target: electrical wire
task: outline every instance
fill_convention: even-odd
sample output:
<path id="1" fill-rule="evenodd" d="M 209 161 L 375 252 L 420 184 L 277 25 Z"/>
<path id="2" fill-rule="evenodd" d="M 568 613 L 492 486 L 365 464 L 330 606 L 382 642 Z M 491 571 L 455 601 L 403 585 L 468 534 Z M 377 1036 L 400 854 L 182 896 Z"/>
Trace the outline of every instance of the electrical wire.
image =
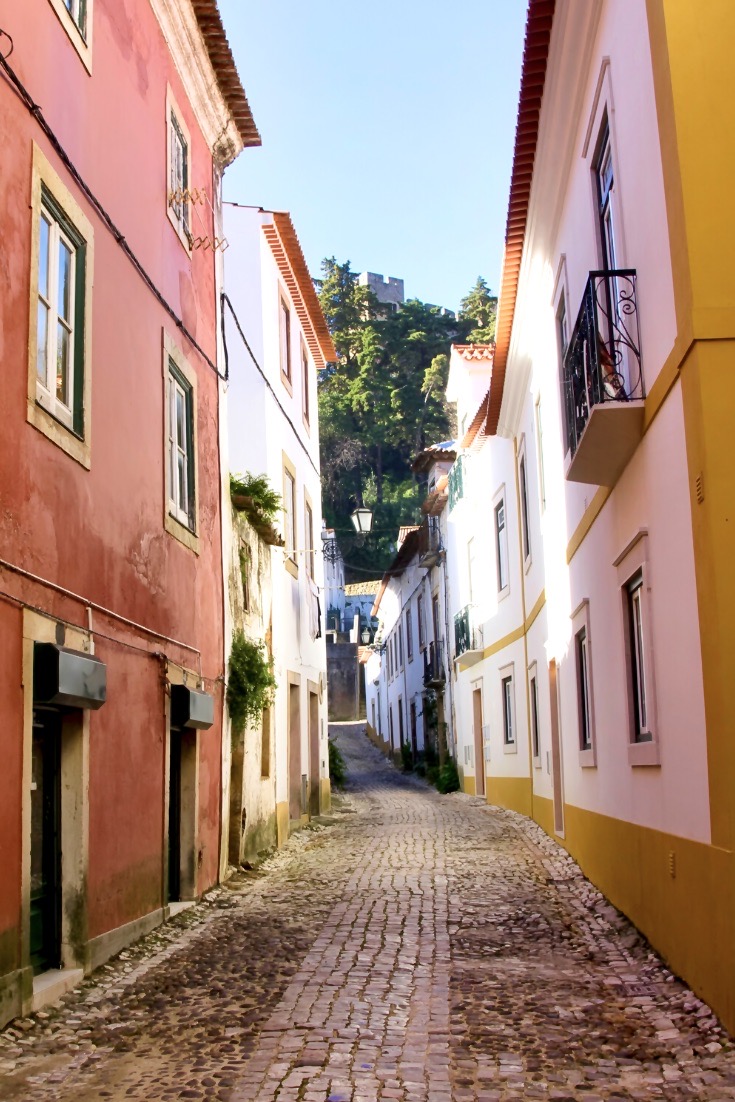
<path id="1" fill-rule="evenodd" d="M 279 398 L 276 392 L 252 350 L 243 330 L 236 312 L 227 294 L 223 290 L 221 294 L 222 312 L 222 326 L 223 342 L 225 350 L 225 378 L 229 380 L 229 356 L 226 344 L 224 318 L 224 304 L 228 306 L 238 333 L 254 365 L 261 376 L 283 416 L 291 428 L 298 443 L 302 449 L 314 471 L 320 478 L 320 470 L 314 462 L 295 425 Z"/>

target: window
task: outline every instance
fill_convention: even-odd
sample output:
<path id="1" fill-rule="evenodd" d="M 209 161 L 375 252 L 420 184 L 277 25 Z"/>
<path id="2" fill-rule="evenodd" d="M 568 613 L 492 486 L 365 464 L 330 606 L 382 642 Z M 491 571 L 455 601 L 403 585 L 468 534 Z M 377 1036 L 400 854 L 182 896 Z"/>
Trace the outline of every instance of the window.
<path id="1" fill-rule="evenodd" d="M 266 779 L 270 777 L 271 768 L 270 764 L 271 752 L 271 709 L 267 707 L 263 710 L 262 716 L 261 731 L 261 779 Z"/>
<path id="2" fill-rule="evenodd" d="M 521 452 L 519 464 L 519 485 L 521 516 L 521 527 L 522 551 L 524 563 L 528 563 L 531 555 L 529 523 L 527 477 L 525 448 Z"/>
<path id="3" fill-rule="evenodd" d="M 91 311 L 92 259 L 92 226 L 38 147 L 33 145 L 32 208 L 32 259 L 30 275 L 30 299 L 27 420 L 83 465 L 90 467 L 89 418 L 91 390 L 88 363 Z"/>
<path id="4" fill-rule="evenodd" d="M 37 303 L 36 307 L 37 331 L 36 352 L 36 401 L 55 418 L 78 435 L 82 434 L 82 400 L 84 365 L 85 242 L 46 188 L 42 185 L 39 231 Z"/>
<path id="5" fill-rule="evenodd" d="M 626 664 L 629 735 L 628 759 L 630 766 L 660 765 L 659 740 L 657 729 L 651 593 L 649 566 L 647 558 L 647 532 L 642 528 L 613 564 L 617 569 L 621 590 Z"/>
<path id="6" fill-rule="evenodd" d="M 296 488 L 295 471 L 284 463 L 283 484 L 284 537 L 288 565 L 296 567 L 296 516 L 295 512 Z"/>
<path id="7" fill-rule="evenodd" d="M 538 461 L 539 488 L 540 494 L 541 508 L 542 512 L 546 509 L 545 477 L 543 447 L 543 428 L 541 404 L 541 396 L 539 395 L 535 404 L 535 414 Z"/>
<path id="8" fill-rule="evenodd" d="M 292 393 L 290 338 L 290 311 L 282 295 L 279 299 L 279 327 L 280 367 L 281 377 L 288 390 Z"/>
<path id="9" fill-rule="evenodd" d="M 305 531 L 306 553 L 306 563 L 309 576 L 314 579 L 314 534 L 313 513 L 310 502 L 306 499 L 305 504 Z"/>
<path id="10" fill-rule="evenodd" d="M 86 0 L 64 0 L 65 6 L 75 24 L 81 33 L 82 37 L 86 37 L 86 11 L 87 7 Z"/>
<path id="11" fill-rule="evenodd" d="M 195 531 L 195 511 L 193 413 L 192 389 L 187 380 L 178 369 L 174 360 L 170 357 L 168 383 L 168 415 L 169 509 L 171 516 L 191 530 Z"/>
<path id="12" fill-rule="evenodd" d="M 420 594 L 417 599 L 417 612 L 418 634 L 418 640 L 419 648 L 422 649 L 426 646 L 425 632 L 424 617 L 423 596 Z"/>
<path id="13" fill-rule="evenodd" d="M 406 611 L 405 617 L 406 633 L 406 648 L 408 661 L 413 661 L 413 645 L 412 622 L 411 609 L 409 605 Z"/>
<path id="14" fill-rule="evenodd" d="M 93 0 L 49 0 L 71 43 L 88 71 L 92 72 L 92 18 Z"/>
<path id="15" fill-rule="evenodd" d="M 402 669 L 404 664 L 403 645 L 403 631 L 402 626 L 399 623 L 397 633 L 398 659 L 398 668 Z"/>
<path id="16" fill-rule="evenodd" d="M 507 590 L 509 584 L 508 577 L 508 550 L 506 521 L 504 500 L 502 496 L 494 510 L 495 522 L 495 536 L 498 592 L 502 593 Z"/>
<path id="17" fill-rule="evenodd" d="M 503 715 L 503 736 L 504 746 L 509 747 L 515 747 L 515 722 L 513 702 L 513 675 L 502 676 L 501 683 L 501 688 Z"/>
<path id="18" fill-rule="evenodd" d="M 614 225 L 612 199 L 614 184 L 614 175 L 609 126 L 605 116 L 595 163 L 595 175 L 597 195 L 602 267 L 608 270 L 615 270 L 616 264 L 615 229 Z"/>
<path id="19" fill-rule="evenodd" d="M 309 361 L 308 355 L 305 347 L 302 343 L 301 349 L 302 369 L 302 414 L 304 422 L 308 427 L 310 421 L 310 397 L 309 388 L 310 384 Z"/>
<path id="20" fill-rule="evenodd" d="M 582 767 L 596 766 L 593 682 L 589 606 L 589 601 L 584 599 L 571 617 L 574 642 L 574 655 L 576 679 L 579 751 L 579 762 Z"/>
<path id="21" fill-rule="evenodd" d="M 169 219 L 184 247 L 190 252 L 192 244 L 192 237 L 190 227 L 190 201 L 191 175 L 190 152 L 191 145 L 189 135 L 182 121 L 183 117 L 177 106 L 169 89 L 167 97 L 168 169 L 168 185 L 167 206 Z"/>
<path id="22" fill-rule="evenodd" d="M 196 377 L 195 373 L 172 340 L 164 333 L 165 469 L 165 496 L 164 527 L 172 535 L 198 553 L 197 519 Z"/>
<path id="23" fill-rule="evenodd" d="M 646 661 L 643 626 L 643 578 L 640 572 L 627 584 L 627 598 L 631 680 L 634 720 L 633 735 L 634 741 L 650 741 L 651 734 L 648 726 L 646 676 L 645 671 Z"/>
<path id="24" fill-rule="evenodd" d="M 578 695 L 579 727 L 580 749 L 587 750 L 591 748 L 591 731 L 589 697 L 588 655 L 588 644 L 586 628 L 582 628 L 575 636 L 575 643 Z"/>
<path id="25" fill-rule="evenodd" d="M 250 548 L 246 541 L 241 539 L 239 549 L 239 561 L 243 592 L 243 609 L 246 613 L 250 611 L 250 591 L 249 576 L 251 555 Z"/>
<path id="26" fill-rule="evenodd" d="M 536 765 L 540 767 L 540 728 L 538 694 L 538 681 L 535 663 L 531 668 L 532 671 L 529 680 L 529 698 L 531 718 L 532 756 Z"/>

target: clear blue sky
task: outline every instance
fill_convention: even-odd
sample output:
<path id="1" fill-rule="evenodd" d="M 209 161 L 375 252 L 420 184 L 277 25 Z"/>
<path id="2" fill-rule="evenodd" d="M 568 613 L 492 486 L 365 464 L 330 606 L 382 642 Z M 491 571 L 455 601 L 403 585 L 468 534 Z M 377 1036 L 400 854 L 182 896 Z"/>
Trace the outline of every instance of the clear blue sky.
<path id="1" fill-rule="evenodd" d="M 339 261 L 350 260 L 355 271 L 368 270 L 405 279 L 406 295 L 454 309 L 481 273 L 497 292 L 502 256 L 527 0 L 374 0 L 372 5 L 348 0 L 219 0 L 223 20 L 263 143 L 262 149 L 246 149 L 225 176 L 224 198 L 291 212 L 312 275 L 318 275 L 322 257 L 334 255 Z"/>

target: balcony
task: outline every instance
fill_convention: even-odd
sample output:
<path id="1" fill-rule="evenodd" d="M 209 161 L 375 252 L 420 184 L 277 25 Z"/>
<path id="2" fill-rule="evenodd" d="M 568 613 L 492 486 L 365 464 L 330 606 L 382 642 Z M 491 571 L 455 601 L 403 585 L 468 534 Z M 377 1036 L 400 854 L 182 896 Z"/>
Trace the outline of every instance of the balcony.
<path id="1" fill-rule="evenodd" d="M 613 487 L 643 437 L 644 395 L 641 361 L 635 269 L 590 272 L 575 327 L 565 354 L 563 367 L 567 444 L 572 458 L 565 477 L 571 481 Z"/>
<path id="2" fill-rule="evenodd" d="M 484 651 L 482 636 L 482 630 L 476 622 L 476 612 L 474 606 L 468 605 L 457 614 L 454 619 L 455 639 L 455 662 L 461 659 L 461 664 L 464 669 L 482 660 Z"/>
<path id="3" fill-rule="evenodd" d="M 419 566 L 425 568 L 433 567 L 443 557 L 443 552 L 438 521 L 433 518 L 427 518 L 422 524 L 418 532 L 419 558 Z"/>
<path id="4" fill-rule="evenodd" d="M 463 457 L 459 456 L 449 471 L 448 480 L 448 497 L 449 511 L 451 512 L 464 495 L 463 480 L 464 482 Z"/>
<path id="5" fill-rule="evenodd" d="M 438 689 L 444 686 L 446 679 L 443 658 L 443 642 L 431 642 L 424 653 L 424 685 L 428 688 Z"/>

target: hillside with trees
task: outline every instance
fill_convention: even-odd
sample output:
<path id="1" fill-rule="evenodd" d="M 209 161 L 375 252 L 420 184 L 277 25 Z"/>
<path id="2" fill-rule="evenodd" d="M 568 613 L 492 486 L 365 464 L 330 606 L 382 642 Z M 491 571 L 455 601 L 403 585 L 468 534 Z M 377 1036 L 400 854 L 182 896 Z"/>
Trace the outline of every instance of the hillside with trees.
<path id="1" fill-rule="evenodd" d="M 411 461 L 425 446 L 452 438 L 454 431 L 454 412 L 444 399 L 451 343 L 493 340 L 497 302 L 481 276 L 462 302 L 457 317 L 412 298 L 395 311 L 381 304 L 369 288 L 359 285 L 349 263 L 330 258 L 322 262 L 322 279 L 317 282 L 320 301 L 337 350 L 339 361 L 322 372 L 319 381 L 319 404 L 323 501 L 326 524 L 336 529 L 351 581 L 380 575 L 392 558 L 398 525 L 419 523 L 423 491 L 411 469 Z M 354 507 L 364 504 L 374 510 L 373 535 L 356 539 L 349 518 Z"/>

